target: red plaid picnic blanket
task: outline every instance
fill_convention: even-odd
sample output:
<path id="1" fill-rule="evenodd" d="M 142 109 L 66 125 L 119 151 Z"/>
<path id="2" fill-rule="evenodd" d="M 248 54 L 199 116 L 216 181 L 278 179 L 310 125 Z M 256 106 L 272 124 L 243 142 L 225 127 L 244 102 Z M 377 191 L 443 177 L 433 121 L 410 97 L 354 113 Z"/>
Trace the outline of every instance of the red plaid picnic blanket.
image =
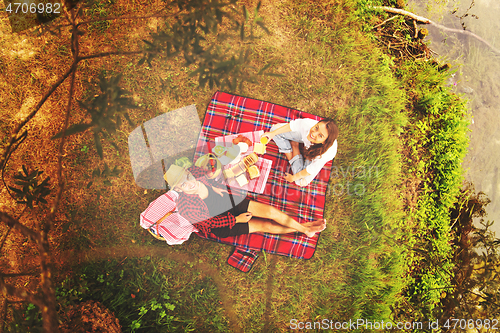
<path id="1" fill-rule="evenodd" d="M 262 130 L 269 131 L 272 125 L 278 123 L 285 123 L 298 118 L 310 118 L 320 120 L 321 117 L 267 102 L 221 92 L 216 92 L 208 106 L 198 141 L 195 156 L 195 160 L 208 152 L 207 142 L 221 136 Z M 292 183 L 286 182 L 282 177 L 284 172 L 291 172 L 288 161 L 284 155 L 280 153 L 272 140 L 267 146 L 266 154 L 261 157 L 271 160 L 273 166 L 262 194 L 248 193 L 249 198 L 256 201 L 269 204 L 283 211 L 294 218 L 300 223 L 308 222 L 323 218 L 323 213 L 325 202 L 325 195 L 331 170 L 332 162 L 328 162 L 315 179 L 306 187 L 300 187 Z M 257 257 L 257 252 L 263 250 L 267 252 L 295 258 L 308 259 L 313 256 L 318 241 L 319 235 L 310 238 L 301 233 L 297 233 L 281 235 L 255 233 L 221 239 L 211 233 L 207 239 L 236 246 L 235 250 L 228 260 L 229 264 L 245 272 L 249 271 Z"/>

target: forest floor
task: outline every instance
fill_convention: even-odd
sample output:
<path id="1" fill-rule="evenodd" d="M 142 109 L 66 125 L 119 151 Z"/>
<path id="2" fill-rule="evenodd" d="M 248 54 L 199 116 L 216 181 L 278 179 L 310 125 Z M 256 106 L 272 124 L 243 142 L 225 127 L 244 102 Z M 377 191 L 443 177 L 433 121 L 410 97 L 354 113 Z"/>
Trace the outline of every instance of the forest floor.
<path id="1" fill-rule="evenodd" d="M 351 183 L 363 185 L 366 195 L 361 199 L 346 191 L 330 193 L 324 213 L 329 222 L 312 260 L 298 260 L 262 253 L 249 274 L 244 274 L 225 264 L 233 248 L 194 237 L 181 246 L 170 247 L 155 240 L 139 226 L 139 214 L 164 191 L 142 189 L 135 184 L 127 150 L 128 134 L 135 128 L 126 124 L 114 135 L 120 151 L 104 143 L 104 160 L 99 159 L 91 136 L 86 133 L 69 136 L 64 149 L 63 165 L 65 192 L 50 236 L 55 279 L 66 292 L 77 289 L 75 279 L 85 280 L 97 290 L 82 289 L 76 294 L 80 300 L 97 298 L 116 314 L 126 331 L 147 326 L 142 308 L 160 300 L 158 288 L 169 297 L 164 309 L 169 316 L 154 315 L 149 320 L 179 329 L 202 331 L 285 331 L 293 320 L 343 320 L 363 317 L 388 318 L 390 305 L 402 287 L 401 251 L 391 238 L 372 238 L 374 232 L 396 230 L 395 237 L 404 230 L 404 223 L 417 223 L 406 214 L 416 209 L 422 178 L 411 171 L 410 150 L 404 143 L 408 134 L 399 135 L 408 124 L 407 98 L 391 67 L 392 61 L 363 31 L 363 26 L 379 24 L 383 19 L 368 15 L 370 22 L 361 22 L 356 13 L 357 3 L 347 0 L 311 2 L 283 0 L 263 3 L 259 12 L 272 34 L 261 33 L 252 45 L 254 66 L 258 68 L 273 62 L 272 70 L 284 77 L 261 76 L 257 84 L 247 84 L 238 94 L 268 101 L 322 116 L 334 117 L 341 128 L 339 148 L 330 185 L 345 189 Z M 0 96 L 0 143 L 5 144 L 14 125 L 27 115 L 71 64 L 70 32 L 64 26 L 56 36 L 34 28 L 13 34 L 5 14 L 0 23 Z M 200 88 L 179 59 L 138 66 L 139 56 L 121 55 L 81 61 L 76 78 L 73 102 L 90 98 L 98 92 L 98 76 L 123 73 L 122 86 L 129 90 L 140 108 L 130 112 L 131 120 L 137 125 L 163 113 L 195 103 L 201 120 L 215 89 Z M 50 175 L 53 194 L 57 186 L 57 141 L 50 138 L 61 130 L 68 98 L 68 79 L 48 99 L 27 126 L 28 138 L 15 150 L 5 170 L 6 181 L 20 170 L 22 165 L 43 171 L 42 179 Z M 162 27 L 159 17 L 140 20 L 119 20 L 89 23 L 81 40 L 81 53 L 140 50 L 151 33 Z M 5 236 L 0 263 L 3 272 L 35 272 L 9 281 L 34 291 L 39 284 L 37 250 L 29 240 L 1 225 L 0 232 Z M 86 20 L 108 16 L 147 15 L 164 3 L 160 1 L 103 1 L 86 10 Z M 41 204 L 30 210 L 16 204 L 5 186 L 0 191 L 0 209 L 19 219 L 27 226 L 37 229 L 48 213 L 48 206 Z M 103 170 L 105 164 L 124 170 L 120 177 L 110 178 L 111 186 L 106 185 L 103 179 L 91 178 L 95 167 Z M 91 119 L 82 108 L 73 107 L 69 124 Z M 378 171 L 363 177 L 356 174 L 360 169 Z M 252 14 L 258 2 L 244 1 Z M 61 18 L 51 25 L 62 24 Z"/>

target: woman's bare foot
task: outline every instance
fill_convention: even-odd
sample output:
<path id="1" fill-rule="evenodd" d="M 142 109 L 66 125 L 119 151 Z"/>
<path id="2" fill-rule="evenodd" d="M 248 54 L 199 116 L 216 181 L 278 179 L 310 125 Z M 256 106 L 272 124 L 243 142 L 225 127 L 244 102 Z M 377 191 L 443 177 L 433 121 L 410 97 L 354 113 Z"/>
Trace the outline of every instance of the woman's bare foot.
<path id="1" fill-rule="evenodd" d="M 326 229 L 326 223 L 327 225 L 326 219 L 321 219 L 316 221 L 318 228 L 319 229 L 315 232 L 320 232 Z"/>

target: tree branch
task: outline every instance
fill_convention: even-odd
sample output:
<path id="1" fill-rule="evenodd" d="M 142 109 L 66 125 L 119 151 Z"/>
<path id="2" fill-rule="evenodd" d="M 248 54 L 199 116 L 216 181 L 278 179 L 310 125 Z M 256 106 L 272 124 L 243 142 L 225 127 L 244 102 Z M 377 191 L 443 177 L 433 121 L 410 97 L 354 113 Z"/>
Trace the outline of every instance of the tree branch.
<path id="1" fill-rule="evenodd" d="M 145 53 L 147 52 L 143 51 L 111 51 L 109 52 L 99 53 L 85 56 L 79 57 L 78 61 L 89 59 L 91 59 L 108 56 L 113 55 L 133 55 Z"/>
<path id="2" fill-rule="evenodd" d="M 15 200 L 14 196 L 11 192 L 5 181 L 4 175 L 7 162 L 12 152 L 17 149 L 18 146 L 27 138 L 28 132 L 27 130 L 15 139 L 14 143 L 17 143 L 14 149 L 13 149 L 7 154 L 6 161 L 4 167 L 2 167 L 1 171 L 1 175 L 2 181 L 7 191 L 11 197 L 11 198 Z"/>
<path id="3" fill-rule="evenodd" d="M 0 251 L 1 251 L 9 234 L 12 229 L 12 225 L 11 227 L 10 225 L 6 233 L 4 234 L 0 243 Z M 19 220 L 19 219 L 24 213 L 28 207 L 25 205 L 22 211 L 16 219 Z M 3 170 L 2 171 L 3 173 Z"/>
<path id="4" fill-rule="evenodd" d="M 68 100 L 65 112 L 65 119 L 62 131 L 62 135 L 58 150 L 58 167 L 57 171 L 58 179 L 58 191 L 45 224 L 42 229 L 39 245 L 41 276 L 41 287 L 44 298 L 44 306 L 41 308 L 44 331 L 57 333 L 59 330 L 56 307 L 56 300 L 52 280 L 50 265 L 50 248 L 48 240 L 48 234 L 53 224 L 56 212 L 62 197 L 64 189 L 64 184 L 62 166 L 66 129 L 68 128 L 72 101 L 74 95 L 76 71 L 79 60 L 79 36 L 77 26 L 73 23 L 72 37 L 73 63 L 71 67 L 71 75 Z M 75 22 L 75 12 L 73 8 L 71 11 L 72 21 Z"/>
<path id="5" fill-rule="evenodd" d="M 16 126 L 12 132 L 10 140 L 6 147 L 0 160 L 0 168 L 4 168 L 8 158 L 7 158 L 10 152 L 13 145 L 18 139 L 17 135 L 20 131 L 36 114 L 46 101 L 52 94 L 65 80 L 71 73 L 73 67 L 70 67 L 56 83 L 54 83 L 52 87 L 44 95 L 40 101 L 29 115 L 22 119 L 20 123 Z"/>
<path id="6" fill-rule="evenodd" d="M 11 229 L 12 231 L 12 227 L 10 226 L 8 226 L 8 228 L 4 235 L 2 236 L 2 240 L 0 242 L 0 252 L 3 247 L 7 238 L 8 238 L 8 234 L 9 236 Z"/>
<path id="7" fill-rule="evenodd" d="M 25 276 L 30 276 L 39 275 L 40 273 L 41 272 L 37 270 L 37 271 L 28 272 L 12 273 L 0 273 L 0 277 L 8 278 L 12 277 Z"/>
<path id="8" fill-rule="evenodd" d="M 5 283 L 3 279 L 4 278 L 0 278 L 0 289 L 5 296 L 9 296 L 22 299 L 23 301 L 27 301 L 32 303 L 40 307 L 41 309 L 44 305 L 44 303 L 42 298 L 29 292 L 28 291 L 19 289 L 11 285 Z"/>
<path id="9" fill-rule="evenodd" d="M 36 242 L 38 243 L 41 241 L 40 236 L 38 233 L 20 223 L 17 219 L 15 219 L 6 213 L 2 212 L 0 212 L 0 221 L 6 223 L 9 227 L 17 229 L 25 236 L 30 238 Z"/>
<path id="10" fill-rule="evenodd" d="M 173 17 L 179 14 L 179 12 L 178 12 L 171 14 L 164 14 L 163 12 L 161 15 L 159 10 L 157 13 L 151 15 L 141 16 L 133 16 L 113 17 L 106 17 L 98 19 L 94 19 L 85 21 L 83 21 L 77 24 L 77 28 L 81 25 L 89 24 L 91 23 L 104 21 L 113 20 L 128 19 L 132 20 L 137 19 L 146 19 L 156 17 L 165 17 L 163 18 Z"/>
<path id="11" fill-rule="evenodd" d="M 472 291 L 465 291 L 480 298 L 486 301 L 488 301 L 488 303 L 494 304 L 496 306 L 500 308 L 500 304 L 497 303 L 491 300 L 488 300 L 486 295 L 484 295 L 478 294 Z"/>
<path id="12" fill-rule="evenodd" d="M 419 22 L 427 24 L 431 23 L 432 21 L 426 18 L 401 9 L 384 6 L 373 6 L 374 9 L 380 9 L 386 12 L 402 15 L 409 17 Z"/>
<path id="13" fill-rule="evenodd" d="M 10 155 L 15 149 L 11 149 L 15 143 L 22 138 L 24 140 L 23 136 L 25 135 L 25 131 L 20 137 L 18 134 L 23 127 L 33 118 L 43 105 L 46 101 L 52 94 L 66 79 L 72 73 L 76 66 L 79 62 L 86 59 L 90 59 L 102 57 L 113 55 L 129 55 L 140 54 L 144 51 L 131 51 L 129 52 L 115 51 L 113 52 L 108 52 L 95 54 L 81 57 L 77 57 L 72 65 L 63 75 L 44 95 L 40 101 L 32 111 L 29 115 L 22 119 L 20 123 L 13 129 L 10 140 L 6 146 L 0 159 L 0 169 L 4 170 Z M 0 153 L 2 153 L 1 149 Z"/>
<path id="14" fill-rule="evenodd" d="M 394 19 L 399 16 L 393 16 L 385 20 L 379 24 L 376 25 L 372 28 L 375 29 Z"/>
<path id="15" fill-rule="evenodd" d="M 430 21 L 430 24 L 442 30 L 466 35 L 470 36 L 478 40 L 483 43 L 487 46 L 494 52 L 498 54 L 500 54 L 500 50 L 496 48 L 487 41 L 485 40 L 481 37 L 467 30 L 463 30 L 459 29 L 449 28 L 440 24 Z"/>
<path id="16" fill-rule="evenodd" d="M 84 21 L 79 22 L 76 27 L 80 27 L 82 25 L 90 24 L 90 23 L 106 21 L 113 20 L 127 19 L 131 20 L 138 19 L 145 19 L 157 17 L 162 18 L 166 18 L 173 17 L 179 14 L 180 12 L 173 13 L 169 14 L 161 13 L 161 9 L 155 13 L 150 15 L 140 16 L 130 16 L 116 17 L 118 16 L 112 17 L 106 17 Z M 70 22 L 69 18 L 66 19 L 71 23 L 63 24 L 61 24 L 52 26 L 52 28 L 58 29 L 56 28 L 70 27 L 74 25 Z"/>
<path id="17" fill-rule="evenodd" d="M 63 155 L 66 139 L 65 135 L 70 121 L 70 113 L 75 90 L 76 74 L 79 62 L 83 60 L 99 58 L 114 55 L 135 55 L 144 53 L 144 51 L 134 51 L 126 52 L 114 51 L 80 56 L 79 42 L 80 34 L 79 27 L 84 24 L 90 23 L 94 21 L 103 21 L 103 19 L 77 23 L 75 9 L 64 12 L 71 28 L 71 49 L 73 53 L 73 60 L 71 65 L 58 80 L 54 83 L 28 115 L 20 120 L 18 124 L 14 125 L 11 136 L 4 151 L 0 151 L 0 169 L 4 170 L 12 153 L 18 148 L 19 144 L 15 144 L 26 137 L 27 132 L 19 134 L 26 125 L 37 113 L 48 99 L 66 79 L 70 77 L 67 105 L 65 109 L 65 118 L 62 130 L 62 137 L 58 149 L 58 162 L 57 167 L 58 189 L 56 196 L 46 220 L 42 227 L 41 232 L 36 232 L 20 223 L 18 219 L 12 217 L 6 213 L 0 211 L 0 221 L 7 224 L 11 228 L 16 228 L 24 235 L 34 240 L 38 249 L 40 260 L 40 272 L 32 273 L 10 273 L 0 274 L 0 289 L 4 294 L 21 300 L 30 302 L 38 306 L 42 312 L 43 328 L 44 332 L 58 333 L 58 321 L 56 307 L 57 303 L 54 290 L 51 272 L 51 259 L 48 235 L 54 223 L 56 213 L 60 204 L 64 189 Z M 33 294 L 27 290 L 18 288 L 5 282 L 4 278 L 13 278 L 27 274 L 36 274 L 39 273 L 41 278 L 40 284 L 41 294 Z M 105 20 L 122 19 L 135 19 L 165 16 L 154 14 L 142 17 L 124 17 L 108 18 Z M 170 14 L 166 16 L 172 16 L 177 14 Z"/>

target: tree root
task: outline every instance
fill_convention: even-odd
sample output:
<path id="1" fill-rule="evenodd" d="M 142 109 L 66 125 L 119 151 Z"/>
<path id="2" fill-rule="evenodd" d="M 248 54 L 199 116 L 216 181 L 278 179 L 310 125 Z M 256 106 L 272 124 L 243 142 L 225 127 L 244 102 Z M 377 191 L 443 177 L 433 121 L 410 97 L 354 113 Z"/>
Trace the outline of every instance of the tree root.
<path id="1" fill-rule="evenodd" d="M 402 15 L 409 17 L 417 21 L 418 22 L 428 24 L 432 22 L 432 21 L 426 18 L 401 9 L 394 8 L 385 6 L 373 6 L 374 9 L 380 9 L 386 12 Z"/>
<path id="2" fill-rule="evenodd" d="M 374 9 L 379 9 L 384 11 L 390 13 L 406 16 L 420 23 L 429 24 L 434 26 L 442 30 L 455 33 L 458 33 L 470 36 L 480 41 L 490 48 L 492 51 L 500 55 L 500 50 L 496 48 L 487 41 L 481 37 L 469 31 L 465 30 L 450 28 L 437 23 L 429 19 L 412 13 L 404 10 L 385 6 L 373 6 Z"/>

